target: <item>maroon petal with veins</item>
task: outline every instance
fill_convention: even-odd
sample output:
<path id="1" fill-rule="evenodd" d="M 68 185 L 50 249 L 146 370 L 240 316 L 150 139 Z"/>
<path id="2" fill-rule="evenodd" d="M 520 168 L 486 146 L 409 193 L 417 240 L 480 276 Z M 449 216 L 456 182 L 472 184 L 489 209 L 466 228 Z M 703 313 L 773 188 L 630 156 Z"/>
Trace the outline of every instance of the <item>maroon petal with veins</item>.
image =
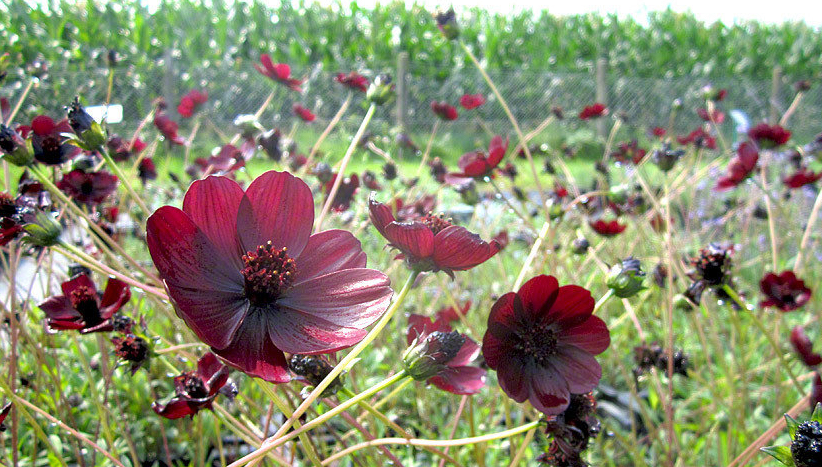
<path id="1" fill-rule="evenodd" d="M 489 315 L 486 337 L 490 335 L 496 338 L 504 340 L 512 336 L 518 326 L 516 313 L 515 315 L 514 303 L 519 300 L 515 292 L 509 292 L 498 299 L 494 304 Z M 483 342 L 483 354 L 487 353 Z"/>
<path id="2" fill-rule="evenodd" d="M 523 284 L 517 294 L 523 305 L 519 308 L 525 315 L 524 317 L 530 321 L 539 322 L 542 317 L 548 317 L 542 312 L 544 307 L 551 307 L 557 298 L 559 286 L 557 279 L 553 276 L 539 275 L 529 280 Z"/>
<path id="3" fill-rule="evenodd" d="M 373 323 L 386 310 L 392 295 L 389 278 L 380 271 L 362 268 L 338 271 L 297 284 L 288 289 L 276 302 L 280 306 L 294 309 L 341 326 L 361 329 Z"/>
<path id="4" fill-rule="evenodd" d="M 530 388 L 529 400 L 536 409 L 548 415 L 555 415 L 563 412 L 567 407 L 570 400 L 570 395 L 568 387 L 563 375 L 551 369 L 543 367 L 539 369 L 535 369 L 530 379 Z"/>
<path id="5" fill-rule="evenodd" d="M 217 349 L 224 349 L 231 343 L 233 338 L 249 311 L 249 302 L 241 293 L 221 291 L 212 289 L 188 288 L 167 284 L 167 291 L 177 313 L 203 342 Z"/>
<path id="6" fill-rule="evenodd" d="M 46 300 L 37 305 L 38 307 L 43 310 L 49 320 L 65 321 L 68 320 L 80 319 L 81 317 L 78 312 L 74 309 L 68 296 L 62 295 L 47 298 Z"/>
<path id="7" fill-rule="evenodd" d="M 564 344 L 573 346 L 589 352 L 595 356 L 605 351 L 610 346 L 610 335 L 607 326 L 603 320 L 595 316 L 591 316 L 588 320 L 581 324 L 565 330 L 558 338 L 558 344 Z"/>
<path id="8" fill-rule="evenodd" d="M 460 367 L 469 365 L 480 353 L 480 346 L 470 338 L 466 338 L 463 344 L 460 348 L 456 356 L 446 364 L 450 367 Z"/>
<path id="9" fill-rule="evenodd" d="M 459 395 L 470 395 L 478 393 L 485 385 L 486 370 L 477 367 L 467 366 L 462 366 L 454 368 L 447 368 L 435 376 L 426 380 L 441 389 Z"/>
<path id="10" fill-rule="evenodd" d="M 197 410 L 186 399 L 175 397 L 166 404 L 164 405 L 155 402 L 151 405 L 154 412 L 163 417 L 172 420 L 195 414 Z"/>
<path id="11" fill-rule="evenodd" d="M 318 317 L 296 310 L 281 306 L 276 310 L 268 310 L 269 328 L 269 337 L 276 347 L 285 352 L 296 354 L 312 354 L 333 352 L 353 345 L 361 340 L 368 333 L 363 329 L 341 326 Z"/>
<path id="12" fill-rule="evenodd" d="M 561 327 L 565 328 L 579 325 L 587 321 L 593 312 L 595 302 L 589 291 L 582 287 L 574 285 L 567 285 L 560 287 L 557 299 L 552 306 L 549 314 L 545 319 L 549 321 L 556 321 Z"/>
<path id="13" fill-rule="evenodd" d="M 508 140 L 503 141 L 502 136 L 496 135 L 491 141 L 489 147 L 489 152 L 487 162 L 492 168 L 497 166 L 501 161 L 504 156 L 508 146 Z"/>
<path id="14" fill-rule="evenodd" d="M 517 402 L 520 403 L 529 398 L 530 390 L 530 380 L 534 377 L 530 374 L 535 370 L 533 364 L 525 364 L 521 361 L 507 361 L 506 364 L 500 366 L 496 369 L 500 386 L 507 395 Z"/>
<path id="15" fill-rule="evenodd" d="M 101 302 L 101 317 L 104 321 L 109 318 L 116 312 L 126 303 L 128 302 L 131 296 L 129 286 L 125 283 L 115 278 L 109 278 Z"/>
<path id="16" fill-rule="evenodd" d="M 238 235 L 245 251 L 252 251 L 270 240 L 276 248 L 288 247 L 288 256 L 293 258 L 298 257 L 304 249 L 312 230 L 314 218 L 314 203 L 310 188 L 301 180 L 286 172 L 269 171 L 258 177 L 250 184 L 240 204 L 236 221 Z"/>
<path id="17" fill-rule="evenodd" d="M 376 193 L 372 192 L 369 197 L 369 218 L 374 226 L 383 237 L 387 238 L 385 231 L 386 226 L 395 221 L 395 218 L 390 207 L 387 205 L 376 201 Z"/>
<path id="18" fill-rule="evenodd" d="M 295 259 L 297 272 L 295 283 L 299 283 L 308 280 L 339 270 L 355 268 L 366 268 L 366 254 L 362 250 L 360 241 L 349 232 L 344 230 L 333 229 L 320 232 L 309 237 L 308 243 L 299 257 Z"/>
<path id="19" fill-rule="evenodd" d="M 602 374 L 601 367 L 593 355 L 583 350 L 570 346 L 566 346 L 557 348 L 557 353 L 552 363 L 558 372 L 568 382 L 568 388 L 571 393 L 579 394 L 586 393 L 594 389 L 601 378 Z"/>
<path id="20" fill-rule="evenodd" d="M 477 235 L 460 226 L 449 226 L 434 237 L 434 260 L 439 268 L 455 271 L 466 270 L 474 267 L 488 260 L 500 250 L 499 244 L 494 240 L 489 243 L 484 241 Z"/>
<path id="21" fill-rule="evenodd" d="M 269 336 L 269 322 L 265 313 L 258 311 L 249 315 L 240 327 L 230 345 L 224 349 L 211 349 L 229 365 L 252 376 L 258 377 L 273 383 L 284 383 L 290 381 L 287 362 L 282 351 L 275 346 Z"/>
<path id="22" fill-rule="evenodd" d="M 182 210 L 205 234 L 225 261 L 231 263 L 236 269 L 240 270 L 244 267 L 241 258 L 245 251 L 241 251 L 235 228 L 239 206 L 244 194 L 243 189 L 234 181 L 226 177 L 209 176 L 205 179 L 193 182 L 186 193 L 183 203 Z"/>
<path id="23" fill-rule="evenodd" d="M 92 293 L 96 294 L 97 290 L 95 285 L 88 275 L 84 274 L 81 274 L 61 284 L 61 288 L 63 295 L 67 297 L 71 297 L 72 292 L 79 287 L 85 287 L 89 289 Z"/>
<path id="24" fill-rule="evenodd" d="M 393 222 L 384 227 L 385 237 L 389 243 L 411 257 L 420 259 L 430 257 L 434 252 L 435 237 L 432 231 L 424 224 L 419 222 Z"/>

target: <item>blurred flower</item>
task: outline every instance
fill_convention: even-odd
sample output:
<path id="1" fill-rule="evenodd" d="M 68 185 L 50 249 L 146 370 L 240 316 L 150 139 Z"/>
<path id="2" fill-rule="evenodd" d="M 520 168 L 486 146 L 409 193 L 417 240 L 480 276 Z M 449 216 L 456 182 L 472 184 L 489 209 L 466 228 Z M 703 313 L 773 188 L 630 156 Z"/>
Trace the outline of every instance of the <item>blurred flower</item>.
<path id="1" fill-rule="evenodd" d="M 338 212 L 346 211 L 349 208 L 360 185 L 358 174 L 352 174 L 348 177 L 345 177 L 340 184 L 330 208 Z M 335 181 L 339 174 L 334 174 L 332 178 L 327 182 L 325 184 L 326 197 L 328 195 Z"/>
<path id="2" fill-rule="evenodd" d="M 81 274 L 61 284 L 63 295 L 53 296 L 37 305 L 46 313 L 48 327 L 53 330 L 79 330 L 83 334 L 88 333 L 112 330 L 111 317 L 129 301 L 131 294 L 128 286 L 123 282 L 114 278 L 109 278 L 105 290 L 102 295 L 98 292 L 94 283 L 87 274 Z"/>
<path id="3" fill-rule="evenodd" d="M 718 89 L 710 85 L 706 85 L 701 89 L 703 99 L 718 102 L 724 100 L 727 94 L 727 89 Z"/>
<path id="4" fill-rule="evenodd" d="M 684 154 L 685 152 L 681 149 L 673 150 L 667 143 L 660 148 L 655 150 L 652 154 L 652 161 L 664 172 L 670 171 Z"/>
<path id="5" fill-rule="evenodd" d="M 775 307 L 784 312 L 792 311 L 804 306 L 810 299 L 812 290 L 805 286 L 805 282 L 797 278 L 793 271 L 786 270 L 778 275 L 772 272 L 767 273 L 760 281 L 760 289 L 766 299 L 760 303 L 760 307 Z"/>
<path id="6" fill-rule="evenodd" d="M 132 146 L 132 141 L 123 139 L 117 135 L 113 135 L 109 139 L 107 143 L 106 142 L 110 154 L 115 161 L 122 162 L 130 159 L 133 155 L 137 155 L 146 148 L 147 144 L 138 138 L 135 139 Z"/>
<path id="7" fill-rule="evenodd" d="M 446 307 L 441 309 L 437 311 L 435 315 L 436 321 L 441 321 L 445 323 L 450 323 L 455 322 L 460 320 L 459 315 L 465 316 L 473 303 L 469 300 L 461 306 L 459 306 L 458 310 L 453 306 Z"/>
<path id="8" fill-rule="evenodd" d="M 485 98 L 482 94 L 464 94 L 460 99 L 460 105 L 466 110 L 471 110 L 483 105 L 487 102 Z"/>
<path id="9" fill-rule="evenodd" d="M 273 129 L 264 133 L 259 136 L 257 141 L 271 160 L 278 161 L 282 158 L 283 152 L 281 146 L 281 140 L 282 136 L 279 129 Z"/>
<path id="10" fill-rule="evenodd" d="M 356 90 L 362 92 L 367 92 L 369 83 L 369 79 L 357 73 L 352 71 L 348 74 L 338 73 L 335 78 L 337 82 L 353 90 Z"/>
<path id="11" fill-rule="evenodd" d="M 385 179 L 389 181 L 396 179 L 398 175 L 397 166 L 390 162 L 386 162 L 382 167 L 382 173 Z"/>
<path id="12" fill-rule="evenodd" d="M 589 242 L 586 238 L 582 237 L 576 237 L 572 242 L 572 252 L 579 255 L 583 254 L 587 251 L 590 246 Z"/>
<path id="13" fill-rule="evenodd" d="M 148 180 L 155 180 L 157 176 L 156 166 L 151 158 L 146 157 L 141 160 L 138 166 L 138 176 L 144 185 Z"/>
<path id="14" fill-rule="evenodd" d="M 586 120 L 594 118 L 598 118 L 608 114 L 608 109 L 604 104 L 600 103 L 595 103 L 585 107 L 579 114 L 579 118 L 582 120 Z"/>
<path id="15" fill-rule="evenodd" d="M 28 166 L 32 161 L 34 156 L 32 147 L 23 139 L 19 133 L 3 124 L 0 124 L 0 151 L 2 151 L 3 159 L 16 166 Z"/>
<path id="16" fill-rule="evenodd" d="M 458 113 L 456 108 L 444 102 L 432 101 L 430 105 L 432 111 L 441 119 L 447 121 L 452 121 L 458 119 Z"/>
<path id="17" fill-rule="evenodd" d="M 806 92 L 810 90 L 811 88 L 811 82 L 808 80 L 798 80 L 794 85 L 794 89 L 798 92 Z"/>
<path id="18" fill-rule="evenodd" d="M 562 413 L 556 416 L 553 420 L 547 421 L 546 434 L 553 438 L 547 452 L 538 457 L 537 461 L 556 467 L 588 467 L 587 463 L 583 461 L 581 455 L 587 448 L 591 439 L 597 437 L 600 431 L 600 421 L 595 417 L 597 405 L 592 393 L 572 394 L 568 408 Z"/>
<path id="19" fill-rule="evenodd" d="M 67 118 L 56 123 L 48 116 L 41 115 L 34 118 L 29 127 L 23 127 L 19 129 L 26 133 L 31 132 L 31 141 L 34 157 L 39 162 L 49 165 L 59 165 L 73 158 L 81 152 L 80 148 L 70 143 L 62 134 L 73 132 Z"/>
<path id="20" fill-rule="evenodd" d="M 698 108 L 697 111 L 697 115 L 703 120 L 707 122 L 712 122 L 716 124 L 722 124 L 725 119 L 725 114 L 718 109 L 714 109 L 710 112 L 704 108 Z"/>
<path id="21" fill-rule="evenodd" d="M 214 354 L 209 352 L 197 361 L 197 372 L 186 372 L 174 378 L 175 395 L 167 404 L 161 404 L 155 401 L 152 405 L 152 409 L 159 415 L 169 419 L 176 419 L 188 416 L 192 418 L 201 410 L 205 409 L 212 410 L 212 403 L 218 394 L 223 394 L 233 399 L 237 392 L 236 385 L 229 380 L 230 369 L 222 364 Z"/>
<path id="22" fill-rule="evenodd" d="M 634 374 L 638 376 L 648 371 L 653 367 L 664 374 L 668 372 L 668 352 L 661 346 L 655 342 L 650 345 L 644 345 L 634 348 L 634 359 L 637 366 L 634 369 Z M 673 349 L 673 373 L 688 377 L 687 373 L 689 368 L 689 357 L 680 349 Z"/>
<path id="23" fill-rule="evenodd" d="M 179 145 L 186 145 L 186 140 L 178 135 L 178 124 L 172 120 L 164 111 L 158 110 L 153 120 L 153 123 L 158 130 L 162 134 L 164 138 L 172 144 Z"/>
<path id="24" fill-rule="evenodd" d="M 409 324 L 406 341 L 409 346 L 404 355 L 404 360 L 407 370 L 415 379 L 424 380 L 445 391 L 460 395 L 469 395 L 478 393 L 485 384 L 486 370 L 469 364 L 480 354 L 480 346 L 465 335 L 452 330 L 446 321 L 438 319 L 434 321 L 424 316 L 413 314 L 408 318 Z"/>
<path id="25" fill-rule="evenodd" d="M 348 231 L 332 230 L 311 234 L 314 218 L 314 204 L 310 188 L 301 180 L 285 172 L 269 171 L 256 178 L 245 191 L 235 182 L 225 177 L 210 177 L 193 183 L 186 194 L 182 210 L 168 205 L 158 209 L 147 221 L 147 240 L 149 251 L 178 314 L 203 342 L 225 361 L 247 374 L 273 382 L 285 382 L 290 379 L 284 352 L 307 354 L 333 352 L 359 342 L 366 334 L 365 328 L 375 321 L 387 308 L 392 294 L 387 277 L 381 272 L 365 268 L 366 258 L 358 240 Z"/>
<path id="26" fill-rule="evenodd" d="M 389 74 L 385 73 L 381 73 L 376 77 L 367 90 L 367 99 L 371 102 L 377 105 L 382 105 L 387 103 L 394 98 L 394 89 L 395 87 Z"/>
<path id="27" fill-rule="evenodd" d="M 417 153 L 419 150 L 418 146 L 414 143 L 410 136 L 406 133 L 400 133 L 397 134 L 395 139 L 397 143 L 402 147 L 409 149 Z"/>
<path id="28" fill-rule="evenodd" d="M 795 351 L 798 353 L 804 364 L 811 368 L 815 367 L 822 364 L 822 355 L 813 351 L 813 344 L 812 342 L 805 333 L 802 326 L 797 326 L 792 329 L 790 336 L 790 341 Z"/>
<path id="29" fill-rule="evenodd" d="M 500 246 L 494 239 L 489 243 L 481 240 L 479 236 L 462 227 L 454 225 L 442 216 L 427 215 L 418 220 L 397 223 L 390 207 L 377 201 L 373 192 L 369 200 L 370 220 L 382 236 L 388 240 L 389 245 L 399 250 L 411 268 L 420 271 L 442 271 L 451 276 L 453 272 L 470 269 L 486 261 L 499 251 Z"/>
<path id="30" fill-rule="evenodd" d="M 316 117 L 308 108 L 306 108 L 299 104 L 293 104 L 293 110 L 294 114 L 304 121 L 309 123 L 314 121 Z"/>
<path id="31" fill-rule="evenodd" d="M 363 174 L 362 179 L 364 184 L 369 190 L 378 191 L 382 190 L 382 186 L 378 182 L 376 176 L 373 172 L 366 170 Z"/>
<path id="32" fill-rule="evenodd" d="M 759 158 L 759 154 L 754 145 L 749 142 L 744 142 L 737 148 L 737 154 L 728 165 L 726 174 L 719 179 L 714 189 L 716 191 L 724 191 L 735 187 L 748 178 L 756 167 Z"/>
<path id="33" fill-rule="evenodd" d="M 690 133 L 686 136 L 677 136 L 676 138 L 678 143 L 682 145 L 692 144 L 697 148 L 716 149 L 716 138 L 702 128 L 700 127 Z"/>
<path id="34" fill-rule="evenodd" d="M 447 169 L 442 161 L 439 157 L 435 157 L 435 158 L 428 162 L 430 174 L 434 180 L 441 184 L 446 182 L 447 173 Z"/>
<path id="35" fill-rule="evenodd" d="M 629 142 L 623 142 L 618 145 L 617 150 L 611 152 L 610 157 L 621 163 L 631 162 L 635 165 L 638 165 L 646 155 L 646 150 L 639 147 L 636 139 Z"/>
<path id="36" fill-rule="evenodd" d="M 57 183 L 57 187 L 77 203 L 83 204 L 89 206 L 94 206 L 100 204 L 109 196 L 116 191 L 118 181 L 117 177 L 107 172 L 102 171 L 96 172 L 86 172 L 76 169 L 64 175 L 61 180 Z"/>
<path id="37" fill-rule="evenodd" d="M 115 348 L 114 352 L 120 359 L 130 364 L 130 371 L 133 376 L 140 368 L 148 363 L 151 355 L 151 351 L 149 343 L 141 337 L 130 334 L 123 337 L 112 337 L 111 341 Z"/>
<path id="38" fill-rule="evenodd" d="M 188 118 L 192 117 L 199 107 L 206 103 L 208 100 L 208 95 L 206 91 L 202 91 L 195 89 L 191 89 L 186 95 L 182 97 L 177 109 L 178 113 L 184 118 Z"/>
<path id="39" fill-rule="evenodd" d="M 611 237 L 620 234 L 626 229 L 627 225 L 619 223 L 616 219 L 608 221 L 600 219 L 595 221 L 589 222 L 590 227 L 597 233 L 606 237 Z"/>
<path id="40" fill-rule="evenodd" d="M 732 249 L 724 247 L 716 243 L 711 243 L 707 248 L 700 250 L 700 255 L 690 261 L 695 269 L 692 275 L 692 279 L 696 281 L 703 281 L 708 285 L 713 286 L 717 286 L 729 283 L 730 279 L 730 271 L 732 262 L 731 257 Z M 693 300 L 697 305 L 700 301 Z"/>
<path id="41" fill-rule="evenodd" d="M 460 30 L 456 20 L 456 15 L 452 6 L 447 10 L 439 10 L 435 12 L 434 17 L 438 28 L 446 39 L 453 40 L 460 36 Z"/>
<path id="42" fill-rule="evenodd" d="M 461 156 L 458 162 L 460 172 L 456 173 L 449 173 L 446 178 L 447 182 L 453 185 L 459 185 L 465 182 L 467 178 L 480 179 L 487 176 L 492 176 L 495 168 L 497 167 L 504 157 L 508 147 L 508 140 L 503 140 L 501 136 L 495 136 L 491 141 L 489 145 L 488 154 L 481 151 L 475 151 L 467 153 Z"/>
<path id="43" fill-rule="evenodd" d="M 286 86 L 290 89 L 297 92 L 302 92 L 301 86 L 304 80 L 302 80 L 291 77 L 291 70 L 289 65 L 282 63 L 274 64 L 268 54 L 261 54 L 260 59 L 260 64 L 256 64 L 254 65 L 258 72 L 271 79 Z"/>
<path id="44" fill-rule="evenodd" d="M 798 171 L 783 179 L 783 183 L 790 189 L 796 189 L 815 182 L 822 179 L 822 171 L 815 173 L 806 167 L 801 167 Z"/>
<path id="45" fill-rule="evenodd" d="M 777 147 L 786 143 L 791 138 L 791 132 L 784 128 L 778 125 L 769 125 L 766 123 L 761 123 L 751 128 L 748 132 L 748 136 L 756 143 L 758 147 L 768 149 Z"/>
<path id="46" fill-rule="evenodd" d="M 651 132 L 654 137 L 660 138 L 664 137 L 667 133 L 667 131 L 665 128 L 656 126 L 658 127 L 653 128 Z"/>
<path id="47" fill-rule="evenodd" d="M 528 280 L 518 292 L 510 292 L 499 298 L 492 308 L 488 320 L 488 328 L 483 339 L 482 352 L 489 367 L 496 370 L 500 386 L 509 397 L 520 403 L 528 399 L 536 409 L 548 415 L 560 414 L 569 407 L 571 393 L 577 394 L 586 393 L 596 387 L 601 377 L 601 367 L 594 357 L 607 349 L 610 343 L 610 334 L 604 321 L 593 315 L 595 302 L 589 291 L 576 285 L 560 286 L 554 276 L 540 275 Z"/>

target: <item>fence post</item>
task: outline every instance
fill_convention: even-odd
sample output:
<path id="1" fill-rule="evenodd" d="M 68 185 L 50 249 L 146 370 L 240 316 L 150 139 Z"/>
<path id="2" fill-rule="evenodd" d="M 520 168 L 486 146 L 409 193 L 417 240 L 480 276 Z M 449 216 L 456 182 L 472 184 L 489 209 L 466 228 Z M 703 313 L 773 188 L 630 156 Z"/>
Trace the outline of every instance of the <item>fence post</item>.
<path id="1" fill-rule="evenodd" d="M 173 85 L 174 81 L 174 62 L 172 48 L 167 48 L 163 54 L 164 70 L 162 84 L 162 95 L 168 105 L 172 105 L 174 98 L 174 89 Z"/>
<path id="2" fill-rule="evenodd" d="M 606 73 L 607 75 L 607 62 L 605 58 L 599 58 L 596 63 L 596 101 L 608 105 L 607 86 Z M 600 137 L 605 138 L 607 132 L 605 119 L 599 118 L 601 119 L 597 119 L 597 133 Z"/>
<path id="3" fill-rule="evenodd" d="M 407 123 L 406 119 L 407 115 L 407 74 L 409 55 L 407 52 L 400 52 L 397 57 L 396 80 L 396 125 L 400 133 L 407 133 Z M 403 147 L 399 144 L 399 158 L 403 159 Z"/>
<path id="4" fill-rule="evenodd" d="M 781 109 L 782 108 L 779 91 L 782 79 L 782 68 L 778 65 L 773 68 L 770 104 L 770 116 L 769 120 L 773 125 L 779 121 Z"/>

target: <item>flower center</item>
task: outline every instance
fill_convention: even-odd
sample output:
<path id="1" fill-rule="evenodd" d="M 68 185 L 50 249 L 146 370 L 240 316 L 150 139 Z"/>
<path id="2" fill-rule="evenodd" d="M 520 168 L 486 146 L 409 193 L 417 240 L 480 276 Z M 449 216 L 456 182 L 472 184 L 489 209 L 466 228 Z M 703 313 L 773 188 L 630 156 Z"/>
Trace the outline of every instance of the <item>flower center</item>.
<path id="1" fill-rule="evenodd" d="M 245 279 L 245 295 L 253 305 L 262 306 L 269 304 L 278 298 L 293 282 L 296 271 L 296 262 L 288 256 L 286 247 L 279 249 L 274 247 L 269 240 L 265 245 L 258 246 L 256 250 L 247 252 L 242 258 L 246 267 L 241 271 Z"/>
<path id="2" fill-rule="evenodd" d="M 83 195 L 88 196 L 92 194 L 94 190 L 94 186 L 92 182 L 88 180 L 82 183 L 80 187 L 80 190 Z"/>
<path id="3" fill-rule="evenodd" d="M 5 193 L 0 193 L 0 217 L 10 217 L 17 213 L 17 207 L 13 198 L 9 194 Z"/>
<path id="4" fill-rule="evenodd" d="M 77 312 L 82 316 L 84 323 L 88 326 L 92 326 L 98 324 L 102 321 L 100 315 L 98 304 L 98 297 L 96 293 L 88 287 L 84 286 L 80 286 L 71 292 L 70 299 L 72 305 Z"/>
<path id="5" fill-rule="evenodd" d="M 208 392 L 201 378 L 192 372 L 187 372 L 182 375 L 183 381 L 182 385 L 187 396 L 194 399 L 200 399 L 208 396 Z"/>
<path id="6" fill-rule="evenodd" d="M 60 151 L 60 142 L 57 138 L 49 136 L 43 139 L 41 145 L 42 148 L 45 153 L 50 154 L 56 153 Z"/>
<path id="7" fill-rule="evenodd" d="M 519 342 L 515 345 L 515 349 L 524 355 L 532 357 L 536 363 L 543 365 L 549 362 L 551 358 L 556 354 L 557 348 L 557 335 L 554 329 L 550 328 L 546 325 L 540 325 L 535 327 L 530 324 L 524 327 L 527 331 L 518 334 Z"/>
<path id="8" fill-rule="evenodd" d="M 434 215 L 429 212 L 429 214 L 421 218 L 421 222 L 423 222 L 435 235 L 449 226 L 453 225 L 450 218 L 446 219 L 444 214 Z"/>

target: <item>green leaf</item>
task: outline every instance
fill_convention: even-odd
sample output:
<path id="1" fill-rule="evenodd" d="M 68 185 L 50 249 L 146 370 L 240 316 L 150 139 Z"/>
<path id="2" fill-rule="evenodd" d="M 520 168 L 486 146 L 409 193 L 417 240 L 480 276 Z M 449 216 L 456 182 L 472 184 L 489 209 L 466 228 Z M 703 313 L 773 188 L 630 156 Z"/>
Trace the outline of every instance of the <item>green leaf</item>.
<path id="1" fill-rule="evenodd" d="M 786 425 L 787 425 L 790 435 L 791 439 L 794 439 L 796 431 L 799 425 L 797 421 L 787 414 L 785 414 Z"/>
<path id="2" fill-rule="evenodd" d="M 822 423 L 822 403 L 817 402 L 816 406 L 812 415 L 811 420 L 817 422 Z"/>
<path id="3" fill-rule="evenodd" d="M 762 451 L 770 455 L 786 466 L 795 467 L 795 464 L 792 457 L 789 446 L 770 446 L 761 448 Z"/>

